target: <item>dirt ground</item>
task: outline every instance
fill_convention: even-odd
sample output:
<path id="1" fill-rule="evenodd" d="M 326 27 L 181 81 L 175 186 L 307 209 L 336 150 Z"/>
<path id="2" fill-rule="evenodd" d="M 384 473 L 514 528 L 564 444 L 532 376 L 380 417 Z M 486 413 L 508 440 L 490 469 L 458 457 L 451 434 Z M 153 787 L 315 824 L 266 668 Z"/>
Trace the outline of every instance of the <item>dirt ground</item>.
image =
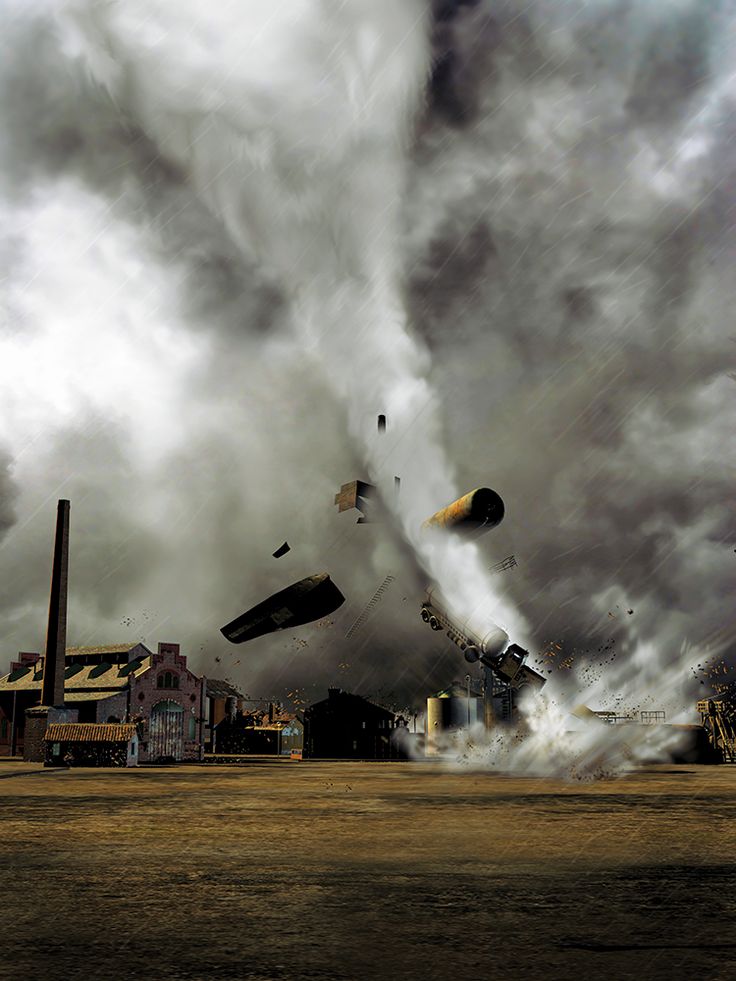
<path id="1" fill-rule="evenodd" d="M 283 981 L 294 979 L 605 979 L 729 981 L 736 977 L 736 767 L 653 767 L 618 781 L 577 784 L 473 772 L 446 772 L 435 764 L 294 762 L 274 760 L 235 766 L 50 771 L 7 762 L 0 766 L 0 858 L 3 917 L 0 977 L 15 979 L 147 979 L 249 979 Z"/>

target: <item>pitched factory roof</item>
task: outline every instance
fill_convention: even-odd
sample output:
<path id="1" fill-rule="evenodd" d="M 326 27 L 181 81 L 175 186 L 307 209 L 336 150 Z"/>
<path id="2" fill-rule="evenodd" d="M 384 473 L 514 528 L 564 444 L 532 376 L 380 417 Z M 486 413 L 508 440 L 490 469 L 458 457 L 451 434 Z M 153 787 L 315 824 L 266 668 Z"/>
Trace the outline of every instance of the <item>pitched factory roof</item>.
<path id="1" fill-rule="evenodd" d="M 374 714 L 380 714 L 395 717 L 395 713 L 362 696 L 344 691 L 338 688 L 329 688 L 328 693 L 328 698 L 313 703 L 304 710 L 311 715 L 316 711 L 323 712 L 332 709 L 343 711 L 349 706 L 355 708 L 359 706 Z"/>
<path id="2" fill-rule="evenodd" d="M 136 733 L 136 725 L 129 723 L 111 723 L 105 724 L 83 723 L 56 723 L 48 726 L 44 739 L 47 742 L 126 742 L 134 737 Z"/>
<path id="3" fill-rule="evenodd" d="M 110 691 L 102 692 L 96 691 L 74 692 L 65 691 L 64 698 L 64 703 L 71 703 L 95 701 L 101 701 L 115 697 L 120 693 L 116 691 Z"/>
<path id="4" fill-rule="evenodd" d="M 72 647 L 67 647 L 65 653 L 67 658 L 68 657 L 101 653 L 123 653 L 131 650 L 139 646 L 146 647 L 141 642 L 137 641 L 133 643 L 129 642 L 119 644 Z"/>
<path id="5" fill-rule="evenodd" d="M 147 656 L 140 661 L 136 660 L 124 665 L 101 664 L 97 665 L 68 665 L 65 671 L 65 694 L 80 690 L 106 690 L 111 693 L 125 688 L 131 675 L 139 676 L 151 667 L 151 657 Z M 43 672 L 31 667 L 15 671 L 10 674 L 0 678 L 0 691 L 20 691 L 41 690 L 42 684 Z"/>

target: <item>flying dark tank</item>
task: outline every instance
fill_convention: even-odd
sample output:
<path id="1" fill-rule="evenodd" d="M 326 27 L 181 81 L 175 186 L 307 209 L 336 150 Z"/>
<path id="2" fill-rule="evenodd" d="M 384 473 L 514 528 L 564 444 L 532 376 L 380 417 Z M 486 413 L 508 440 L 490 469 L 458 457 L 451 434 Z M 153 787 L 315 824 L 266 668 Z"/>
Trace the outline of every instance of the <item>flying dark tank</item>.
<path id="1" fill-rule="evenodd" d="M 332 613 L 342 605 L 345 598 L 326 572 L 305 578 L 276 593 L 239 616 L 221 629 L 222 634 L 233 643 L 239 644 L 278 630 L 289 629 L 318 620 Z"/>
<path id="2" fill-rule="evenodd" d="M 439 530 L 451 530 L 468 537 L 482 534 L 499 525 L 504 516 L 505 508 L 502 498 L 490 488 L 477 488 L 436 513 L 422 523 L 422 531 Z"/>

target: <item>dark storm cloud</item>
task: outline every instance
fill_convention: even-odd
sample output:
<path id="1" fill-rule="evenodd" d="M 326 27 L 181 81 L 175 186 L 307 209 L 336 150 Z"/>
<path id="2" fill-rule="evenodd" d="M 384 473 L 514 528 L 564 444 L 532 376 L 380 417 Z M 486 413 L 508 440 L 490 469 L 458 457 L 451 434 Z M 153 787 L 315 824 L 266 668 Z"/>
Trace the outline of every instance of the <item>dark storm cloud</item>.
<path id="1" fill-rule="evenodd" d="M 63 177 L 71 177 L 109 200 L 111 218 L 132 219 L 148 228 L 150 248 L 157 250 L 162 264 L 176 257 L 188 263 L 186 314 L 196 330 L 213 328 L 241 333 L 245 327 L 256 332 L 270 330 L 280 317 L 282 300 L 275 287 L 252 269 L 205 207 L 194 197 L 177 167 L 161 155 L 135 121 L 123 115 L 108 94 L 88 77 L 80 64 L 67 57 L 60 46 L 59 31 L 53 20 L 16 11 L 5 18 L 3 59 L 0 65 L 0 117 L 5 135 L 0 191 L 16 204 L 40 186 Z M 10 237 L 1 246 L 11 256 L 22 244 Z"/>
<path id="2" fill-rule="evenodd" d="M 464 486 L 495 485 L 507 502 L 508 518 L 482 545 L 488 564 L 514 551 L 520 566 L 502 580 L 532 624 L 536 645 L 561 637 L 572 647 L 593 647 L 612 636 L 629 651 L 640 637 L 676 647 L 684 636 L 694 641 L 721 626 L 734 584 L 726 443 L 733 415 L 722 378 L 736 351 L 731 334 L 735 117 L 719 87 L 724 77 L 724 27 L 734 19 L 726 4 L 505 2 L 435 2 L 434 65 L 413 157 L 406 208 L 408 292 L 413 322 L 432 350 L 450 451 Z M 185 271 L 174 312 L 183 335 L 207 333 L 211 347 L 184 379 L 181 407 L 187 437 L 153 467 L 142 462 L 122 423 L 64 429 L 24 472 L 23 530 L 4 547 L 5 585 L 0 599 L 10 652 L 42 643 L 54 498 L 72 496 L 74 640 L 112 642 L 126 637 L 181 641 L 198 669 L 236 681 L 254 694 L 281 694 L 300 685 L 320 696 L 326 683 L 418 701 L 466 670 L 452 648 L 434 640 L 417 616 L 421 586 L 414 560 L 390 536 L 335 512 L 331 499 L 342 482 L 363 475 L 336 399 L 324 389 L 315 366 L 281 334 L 286 312 L 280 291 L 244 259 L 174 166 L 62 50 L 50 21 L 28 15 L 5 25 L 1 110 L 5 134 L 4 195 L 17 204 L 60 178 L 73 179 L 111 204 L 111 218 L 138 229 L 152 278 L 180 263 Z M 226 646 L 218 626 L 289 581 L 328 569 L 349 598 L 330 626 L 271 638 L 254 650 Z M 353 646 L 343 636 L 388 572 L 399 579 Z M 12 521 L 13 483 L 0 466 L 0 531 Z M 677 149 L 688 132 L 704 145 L 690 163 L 678 163 Z M 25 246 L 5 236 L 1 247 L 19 264 Z M 124 398 L 151 398 L 132 377 Z M 270 554 L 286 537 L 292 551 L 277 563 Z"/>
<path id="3" fill-rule="evenodd" d="M 723 36 L 733 14 L 724 4 L 590 4 L 538 2 L 459 5 L 439 26 L 443 70 L 435 80 L 428 115 L 420 132 L 408 219 L 413 320 L 433 347 L 435 381 L 446 397 L 450 436 L 470 486 L 482 471 L 507 499 L 508 521 L 494 534 L 497 554 L 514 550 L 522 566 L 507 584 L 536 630 L 537 643 L 562 637 L 572 646 L 593 647 L 607 637 L 650 639 L 673 651 L 684 638 L 697 642 L 725 620 L 734 586 L 733 518 L 727 507 L 732 479 L 724 450 L 733 415 L 733 391 L 723 381 L 736 352 L 729 338 L 734 154 L 733 110 L 723 89 L 726 67 Z M 492 44 L 476 44 L 492 22 Z M 636 607 L 630 618 L 615 605 Z"/>
<path id="4" fill-rule="evenodd" d="M 635 121 L 643 125 L 669 124 L 687 111 L 689 104 L 710 81 L 710 53 L 715 22 L 714 15 L 722 5 L 719 0 L 705 1 L 699 0 L 673 16 L 665 9 L 662 17 L 643 40 L 629 95 L 625 107 Z"/>
<path id="5" fill-rule="evenodd" d="M 15 504 L 18 493 L 18 489 L 14 481 L 11 470 L 11 461 L 8 455 L 0 448 L 0 541 L 15 522 L 16 518 Z"/>

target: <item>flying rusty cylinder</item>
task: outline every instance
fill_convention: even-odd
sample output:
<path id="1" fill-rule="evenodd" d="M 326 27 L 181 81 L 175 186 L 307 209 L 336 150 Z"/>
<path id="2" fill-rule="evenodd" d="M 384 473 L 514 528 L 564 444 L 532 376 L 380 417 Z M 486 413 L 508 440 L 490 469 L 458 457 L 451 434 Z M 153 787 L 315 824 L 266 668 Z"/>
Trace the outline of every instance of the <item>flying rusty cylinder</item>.
<path id="1" fill-rule="evenodd" d="M 435 530 L 454 531 L 468 537 L 482 534 L 497 526 L 503 519 L 505 511 L 503 500 L 497 493 L 489 488 L 479 488 L 470 492 L 425 520 L 422 525 L 422 531 Z"/>

